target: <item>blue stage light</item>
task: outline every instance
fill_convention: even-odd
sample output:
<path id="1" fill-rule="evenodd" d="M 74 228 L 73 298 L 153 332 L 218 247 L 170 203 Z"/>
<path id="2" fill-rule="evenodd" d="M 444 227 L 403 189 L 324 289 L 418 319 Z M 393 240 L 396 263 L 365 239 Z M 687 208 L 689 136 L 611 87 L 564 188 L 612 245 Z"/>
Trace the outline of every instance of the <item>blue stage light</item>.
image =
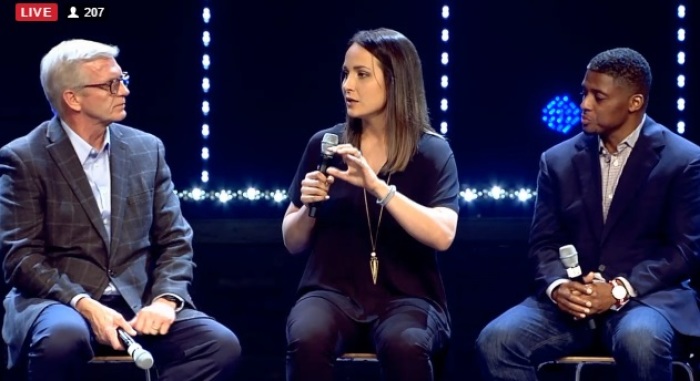
<path id="1" fill-rule="evenodd" d="M 542 110 L 542 121 L 546 124 L 548 128 L 566 135 L 571 129 L 575 125 L 580 122 L 580 109 L 568 96 L 564 95 L 562 96 L 557 96 L 550 101 Z"/>

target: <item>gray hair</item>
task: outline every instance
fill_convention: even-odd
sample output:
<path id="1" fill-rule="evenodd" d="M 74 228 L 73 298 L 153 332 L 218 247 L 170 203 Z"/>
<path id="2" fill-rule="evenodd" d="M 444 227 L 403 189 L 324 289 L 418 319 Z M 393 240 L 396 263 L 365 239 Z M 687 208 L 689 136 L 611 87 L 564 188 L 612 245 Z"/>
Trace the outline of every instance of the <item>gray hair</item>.
<path id="1" fill-rule="evenodd" d="M 40 80 L 46 97 L 55 113 L 61 114 L 63 110 L 62 93 L 67 89 L 76 88 L 84 84 L 85 80 L 80 69 L 81 64 L 101 58 L 116 58 L 119 53 L 119 48 L 101 43 L 82 39 L 65 40 L 55 46 L 42 58 L 40 68 Z"/>

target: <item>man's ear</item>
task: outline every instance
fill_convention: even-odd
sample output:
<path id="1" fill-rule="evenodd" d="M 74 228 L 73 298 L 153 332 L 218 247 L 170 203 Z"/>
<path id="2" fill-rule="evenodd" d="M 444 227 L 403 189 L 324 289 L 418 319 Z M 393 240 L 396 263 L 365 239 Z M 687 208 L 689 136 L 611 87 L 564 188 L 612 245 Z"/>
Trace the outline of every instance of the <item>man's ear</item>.
<path id="1" fill-rule="evenodd" d="M 80 97 L 74 90 L 65 90 L 62 94 L 62 98 L 66 106 L 72 110 L 77 112 L 81 110 L 81 106 Z"/>
<path id="2" fill-rule="evenodd" d="M 642 109 L 643 109 L 645 103 L 645 99 L 644 95 L 640 94 L 635 94 L 630 97 L 628 108 L 630 112 L 636 112 Z"/>

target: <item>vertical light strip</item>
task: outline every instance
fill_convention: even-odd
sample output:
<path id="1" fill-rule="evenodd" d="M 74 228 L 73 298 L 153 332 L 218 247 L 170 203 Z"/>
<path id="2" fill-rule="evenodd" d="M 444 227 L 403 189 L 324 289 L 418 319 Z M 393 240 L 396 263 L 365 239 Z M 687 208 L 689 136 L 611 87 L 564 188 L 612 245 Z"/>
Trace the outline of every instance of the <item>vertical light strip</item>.
<path id="1" fill-rule="evenodd" d="M 209 29 L 209 24 L 211 17 L 211 10 L 207 5 L 208 1 L 204 0 L 204 4 L 202 15 L 204 25 L 202 37 L 203 48 L 202 59 L 203 74 L 202 81 L 202 88 L 203 94 L 201 112 L 202 110 L 202 122 L 201 131 L 203 144 L 201 152 L 202 164 L 201 181 L 204 185 L 209 182 L 208 160 L 210 156 L 209 152 L 208 143 L 210 132 L 209 120 L 210 104 L 208 98 L 210 87 L 209 73 L 210 61 L 209 47 L 211 40 L 211 35 Z"/>
<path id="2" fill-rule="evenodd" d="M 677 9 L 677 19 L 678 21 L 677 38 L 679 49 L 678 48 L 677 59 L 678 69 L 676 81 L 679 95 L 678 96 L 676 107 L 678 111 L 678 119 L 676 129 L 679 134 L 684 134 L 686 129 L 684 114 L 686 104 L 685 95 L 685 89 L 686 79 L 685 75 L 686 61 L 686 56 L 685 52 L 686 44 L 686 31 L 685 27 L 686 13 L 686 8 L 684 4 L 685 0 L 680 0 Z"/>
<path id="3" fill-rule="evenodd" d="M 447 95 L 449 82 L 448 71 L 449 55 L 448 51 L 449 35 L 448 22 L 450 14 L 450 9 L 448 4 L 442 5 L 441 14 L 442 21 L 441 40 L 442 51 L 441 55 L 442 73 L 440 80 L 440 85 L 442 89 L 442 98 L 440 102 L 441 118 L 440 127 L 440 131 L 442 134 L 446 134 L 448 130 L 447 114 L 448 108 L 448 100 Z"/>

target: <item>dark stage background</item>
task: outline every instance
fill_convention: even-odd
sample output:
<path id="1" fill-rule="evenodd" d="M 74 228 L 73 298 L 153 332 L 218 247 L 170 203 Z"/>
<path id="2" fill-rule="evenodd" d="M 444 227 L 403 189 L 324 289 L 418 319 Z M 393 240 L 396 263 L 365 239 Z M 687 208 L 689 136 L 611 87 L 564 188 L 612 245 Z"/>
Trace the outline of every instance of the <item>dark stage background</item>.
<path id="1" fill-rule="evenodd" d="M 400 30 L 415 43 L 422 58 L 430 108 L 435 128 L 442 121 L 440 75 L 449 74 L 448 138 L 454 150 L 463 186 L 486 188 L 496 184 L 507 188 L 534 187 L 540 152 L 567 137 L 546 128 L 540 120 L 541 109 L 553 96 L 567 93 L 577 102 L 586 62 L 599 51 L 625 45 L 640 51 L 650 61 L 654 75 L 649 115 L 674 130 L 679 116 L 677 109 L 677 1 L 655 0 L 644 3 L 632 0 L 451 1 L 447 25 L 439 15 L 445 2 L 392 0 L 320 1 L 172 1 L 105 1 L 59 2 L 64 18 L 70 5 L 106 6 L 106 18 L 99 20 L 60 20 L 55 23 L 16 23 L 13 2 L 0 3 L 0 69 L 3 76 L 0 106 L 0 146 L 25 133 L 52 115 L 39 85 L 39 59 L 54 45 L 67 38 L 87 38 L 120 46 L 118 62 L 132 76 L 125 123 L 156 134 L 164 140 L 177 189 L 197 187 L 202 166 L 201 101 L 211 101 L 209 150 L 210 190 L 255 187 L 268 190 L 287 189 L 307 140 L 314 132 L 344 119 L 339 74 L 347 41 L 356 30 L 383 26 Z M 283 380 L 284 368 L 284 323 L 305 259 L 289 257 L 281 243 L 280 222 L 286 203 L 234 200 L 228 204 L 184 202 L 183 210 L 195 227 L 198 267 L 194 290 L 201 307 L 235 330 L 241 338 L 244 348 L 241 380 Z M 473 340 L 485 323 L 526 294 L 525 249 L 532 202 L 481 199 L 462 206 L 458 240 L 441 258 L 454 326 L 448 376 L 450 380 L 475 379 L 472 357 Z M 689 68 L 696 66 L 697 39 L 690 25 L 698 23 L 700 10 L 686 3 L 686 110 L 687 138 L 700 142 L 700 129 L 695 124 L 698 80 Z M 205 99 L 202 92 L 202 7 L 208 4 L 211 10 L 210 93 Z M 439 37 L 445 24 L 450 29 L 450 62 L 446 69 L 439 63 L 444 44 Z M 506 286 L 483 295 L 483 285 L 496 279 Z"/>

